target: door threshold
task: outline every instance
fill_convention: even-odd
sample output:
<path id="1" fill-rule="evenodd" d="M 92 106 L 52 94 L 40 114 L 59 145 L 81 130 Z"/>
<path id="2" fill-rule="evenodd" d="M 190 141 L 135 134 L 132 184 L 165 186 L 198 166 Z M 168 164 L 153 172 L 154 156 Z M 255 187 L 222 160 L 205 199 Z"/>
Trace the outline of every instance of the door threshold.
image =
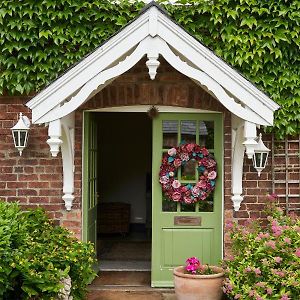
<path id="1" fill-rule="evenodd" d="M 124 286 L 126 285 L 121 286 L 109 285 L 105 285 L 103 286 L 90 286 L 89 285 L 88 290 L 101 291 L 109 290 L 112 291 L 125 291 L 129 292 L 136 291 L 142 291 L 149 292 L 154 291 L 159 292 L 172 293 L 174 292 L 174 288 L 163 288 L 161 287 L 157 288 L 149 286 Z"/>

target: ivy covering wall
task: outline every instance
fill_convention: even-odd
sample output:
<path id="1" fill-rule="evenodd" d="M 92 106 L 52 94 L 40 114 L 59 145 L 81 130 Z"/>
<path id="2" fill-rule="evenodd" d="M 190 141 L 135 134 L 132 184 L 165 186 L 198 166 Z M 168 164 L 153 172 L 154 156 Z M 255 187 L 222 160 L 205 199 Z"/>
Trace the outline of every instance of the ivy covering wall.
<path id="1" fill-rule="evenodd" d="M 229 64 L 239 70 L 244 76 L 255 84 L 282 107 L 275 115 L 274 130 L 279 137 L 300 133 L 300 0 L 178 0 L 179 5 L 162 4 L 172 18 Z M 118 3 L 102 0 L 23 0 L 15 1 L 1 0 L 0 8 L 0 93 L 17 94 L 29 94 L 40 90 L 69 67 L 91 51 L 134 18 L 145 4 L 140 1 L 131 1 L 125 0 Z"/>

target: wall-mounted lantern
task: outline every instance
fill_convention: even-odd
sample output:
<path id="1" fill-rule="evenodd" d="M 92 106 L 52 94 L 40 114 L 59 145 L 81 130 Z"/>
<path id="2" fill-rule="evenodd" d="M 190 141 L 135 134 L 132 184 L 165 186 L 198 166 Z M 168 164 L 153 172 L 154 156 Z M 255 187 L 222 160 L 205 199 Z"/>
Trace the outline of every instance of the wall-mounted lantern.
<path id="1" fill-rule="evenodd" d="M 270 152 L 270 148 L 269 150 L 264 144 L 262 140 L 262 135 L 260 132 L 257 142 L 257 144 L 254 150 L 254 154 L 252 158 L 254 167 L 257 171 L 258 173 L 258 177 L 260 177 L 261 171 L 265 168 L 269 152 Z"/>
<path id="2" fill-rule="evenodd" d="M 28 118 L 28 117 L 22 115 L 22 113 L 19 114 L 19 119 L 15 126 L 11 127 L 15 147 L 17 148 L 21 157 L 23 149 L 27 146 L 28 134 L 28 133 L 30 126 L 30 121 Z"/>

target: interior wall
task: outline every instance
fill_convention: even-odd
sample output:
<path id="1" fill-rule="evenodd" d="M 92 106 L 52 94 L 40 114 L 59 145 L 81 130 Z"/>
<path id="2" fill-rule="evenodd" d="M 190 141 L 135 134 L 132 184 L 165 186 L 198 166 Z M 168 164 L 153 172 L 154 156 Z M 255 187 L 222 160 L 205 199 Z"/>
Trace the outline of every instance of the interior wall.
<path id="1" fill-rule="evenodd" d="M 98 113 L 99 117 L 98 121 L 99 128 L 98 130 L 99 134 L 98 138 L 99 142 L 99 184 L 98 188 L 99 194 L 99 201 L 108 202 L 123 202 L 130 203 L 131 207 L 131 223 L 146 223 L 146 208 L 150 206 L 146 202 L 146 175 L 151 173 L 152 157 L 152 122 L 145 113 Z"/>

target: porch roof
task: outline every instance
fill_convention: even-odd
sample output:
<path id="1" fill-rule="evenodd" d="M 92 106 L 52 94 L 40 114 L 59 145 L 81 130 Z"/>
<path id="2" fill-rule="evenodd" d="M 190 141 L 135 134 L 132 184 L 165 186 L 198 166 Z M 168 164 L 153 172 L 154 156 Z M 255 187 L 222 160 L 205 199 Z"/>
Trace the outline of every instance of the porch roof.
<path id="1" fill-rule="evenodd" d="M 73 112 L 82 104 L 88 100 L 116 78 L 136 64 L 144 55 L 148 55 L 147 65 L 151 79 L 155 78 L 156 70 L 159 64 L 158 57 L 162 56 L 177 70 L 187 76 L 206 89 L 230 111 L 235 115 L 242 119 L 255 124 L 264 125 L 273 125 L 273 112 L 280 107 L 266 95 L 225 62 L 174 22 L 158 4 L 151 2 L 141 12 L 136 18 L 95 50 L 69 69 L 26 104 L 32 111 L 32 123 L 45 123 L 59 119 Z"/>
<path id="2" fill-rule="evenodd" d="M 225 62 L 169 18 L 166 12 L 154 2 L 152 2 L 142 10 L 139 16 L 103 44 L 64 73 L 26 104 L 32 111 L 32 122 L 36 124 L 49 123 L 48 133 L 49 137 L 48 142 L 52 156 L 57 156 L 61 147 L 63 163 L 63 198 L 67 210 L 71 209 L 74 196 L 74 186 L 75 116 L 74 111 L 118 77 L 136 65 L 146 55 L 148 59 L 146 64 L 150 78 L 154 80 L 160 63 L 159 59 L 160 55 L 175 69 L 191 79 L 209 93 L 232 113 L 232 198 L 234 209 L 238 210 L 243 199 L 242 192 L 242 181 L 244 153 L 246 148 L 246 153 L 249 159 L 253 157 L 257 144 L 256 135 L 257 125 L 272 126 L 274 111 L 280 107 L 266 95 Z"/>

